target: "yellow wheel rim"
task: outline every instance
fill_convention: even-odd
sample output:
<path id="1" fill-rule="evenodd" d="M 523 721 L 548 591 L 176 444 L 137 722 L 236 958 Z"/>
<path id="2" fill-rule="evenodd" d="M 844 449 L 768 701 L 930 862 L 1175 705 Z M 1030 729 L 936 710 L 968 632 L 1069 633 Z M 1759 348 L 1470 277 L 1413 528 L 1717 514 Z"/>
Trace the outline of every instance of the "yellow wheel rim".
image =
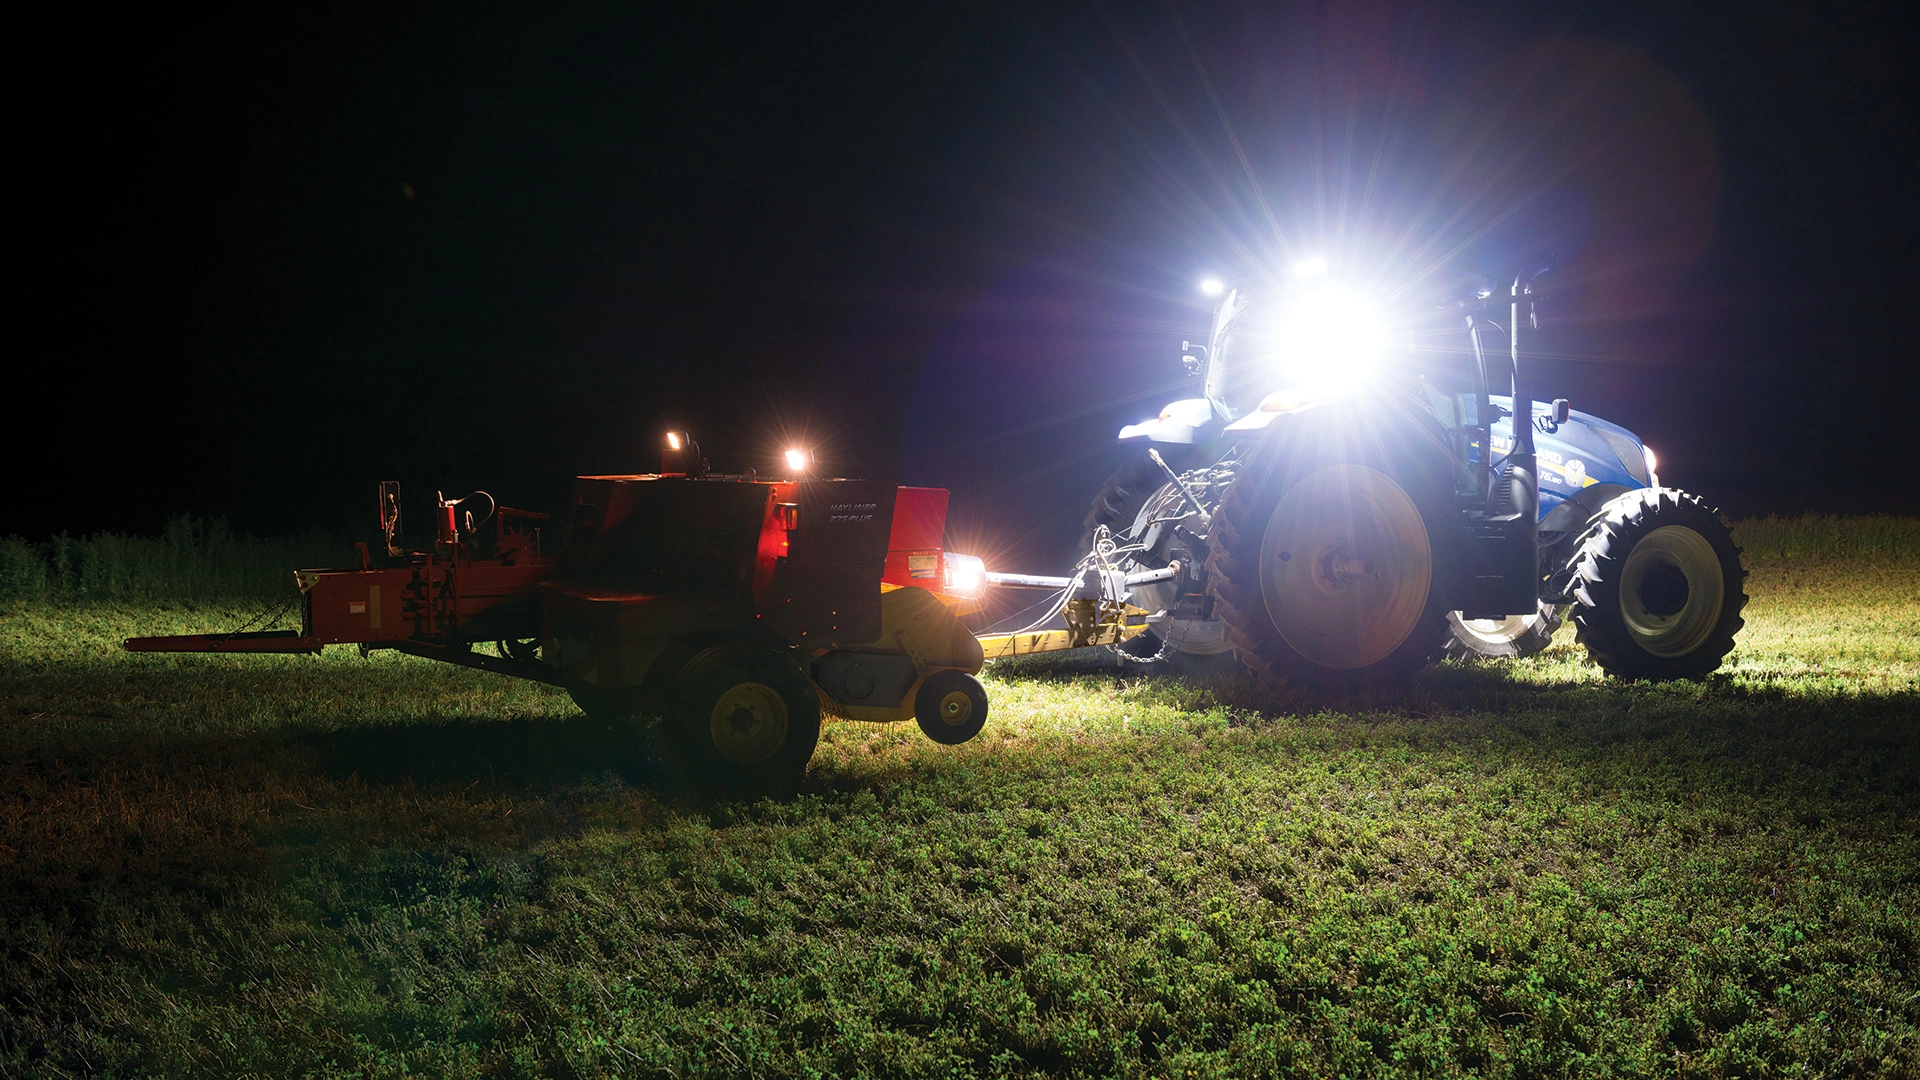
<path id="1" fill-rule="evenodd" d="M 1725 582 L 1719 559 L 1710 542 L 1695 530 L 1679 526 L 1665 526 L 1648 533 L 1628 554 L 1621 576 L 1620 599 L 1623 622 L 1636 643 L 1654 656 L 1670 658 L 1688 655 L 1703 644 L 1712 633 L 1724 608 Z"/>
<path id="2" fill-rule="evenodd" d="M 721 755 L 734 762 L 748 765 L 760 763 L 773 756 L 786 741 L 789 720 L 786 703 L 778 691 L 768 685 L 756 682 L 742 682 L 731 687 L 721 694 L 715 703 L 710 716 L 710 732 L 712 743 Z"/>
<path id="3" fill-rule="evenodd" d="M 971 719 L 974 710 L 971 696 L 964 691 L 954 690 L 943 696 L 937 708 L 937 715 L 942 722 L 955 727 L 964 726 Z"/>
<path id="4" fill-rule="evenodd" d="M 1310 662 L 1329 669 L 1354 670 L 1382 661 L 1402 645 L 1418 626 L 1432 586 L 1432 552 L 1428 531 L 1417 507 L 1395 480 L 1376 470 L 1358 465 L 1337 465 L 1312 472 L 1282 497 L 1267 525 L 1260 552 L 1260 575 L 1263 597 L 1275 627 L 1288 646 Z"/>

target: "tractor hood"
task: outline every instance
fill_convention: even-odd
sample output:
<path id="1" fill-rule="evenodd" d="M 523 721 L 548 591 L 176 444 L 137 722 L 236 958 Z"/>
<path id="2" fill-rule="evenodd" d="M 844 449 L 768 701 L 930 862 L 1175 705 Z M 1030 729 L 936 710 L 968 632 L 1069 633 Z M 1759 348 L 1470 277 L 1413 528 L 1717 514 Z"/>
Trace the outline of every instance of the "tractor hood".
<path id="1" fill-rule="evenodd" d="M 1575 410 L 1566 422 L 1551 429 L 1551 404 L 1535 401 L 1533 407 L 1541 516 L 1545 517 L 1561 502 L 1581 491 L 1603 484 L 1625 491 L 1650 486 L 1652 475 L 1647 468 L 1642 441 L 1629 430 L 1598 417 Z M 1490 425 L 1491 462 L 1497 469 L 1512 447 L 1512 418 L 1504 417 Z M 1490 403 L 1503 410 L 1511 409 L 1511 397 L 1490 395 Z"/>

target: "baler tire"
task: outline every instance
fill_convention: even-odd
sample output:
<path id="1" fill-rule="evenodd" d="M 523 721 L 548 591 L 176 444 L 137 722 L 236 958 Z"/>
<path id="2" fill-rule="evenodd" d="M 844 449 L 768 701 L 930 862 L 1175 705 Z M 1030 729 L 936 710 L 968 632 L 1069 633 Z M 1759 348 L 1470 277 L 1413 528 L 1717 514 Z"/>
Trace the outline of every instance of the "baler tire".
<path id="1" fill-rule="evenodd" d="M 1447 637 L 1442 645 L 1445 656 L 1461 660 L 1516 658 L 1530 657 L 1545 650 L 1564 621 L 1568 607 L 1542 600 L 1535 615 L 1513 616 L 1505 620 L 1466 620 L 1458 610 L 1447 614 Z M 1498 626 L 1475 626 L 1471 624 L 1498 622 Z"/>
<path id="2" fill-rule="evenodd" d="M 1745 570 L 1726 522 L 1699 497 L 1674 489 L 1648 487 L 1620 496 L 1605 505 L 1575 554 L 1572 579 L 1573 617 L 1578 641 L 1586 647 L 1590 659 L 1611 676 L 1656 681 L 1703 678 L 1721 666 L 1743 624 Z M 1657 609 L 1673 604 L 1675 583 L 1684 591 L 1677 609 L 1664 613 Z"/>
<path id="3" fill-rule="evenodd" d="M 1445 444 L 1432 435 L 1416 431 L 1400 440 L 1378 437 L 1382 430 L 1357 411 L 1334 414 L 1330 406 L 1327 415 L 1272 430 L 1249 450 L 1214 514 L 1207 569 L 1212 578 L 1216 615 L 1225 621 L 1239 661 L 1258 679 L 1271 685 L 1335 692 L 1403 682 L 1438 655 L 1444 638 L 1447 610 L 1444 600 L 1458 560 L 1457 537 L 1451 523 L 1452 482 Z M 1271 611 L 1263 577 L 1263 549 L 1286 497 L 1315 478 L 1330 469 L 1361 470 L 1323 476 L 1315 484 L 1369 483 L 1384 495 L 1383 479 L 1412 505 L 1427 536 L 1423 558 L 1429 581 L 1415 615 L 1398 620 L 1406 623 L 1404 636 L 1384 654 L 1353 667 L 1332 667 L 1307 656 L 1286 639 Z"/>
<path id="4" fill-rule="evenodd" d="M 959 745 L 977 736 L 988 718 L 989 704 L 984 688 L 976 677 L 958 669 L 944 669 L 928 675 L 915 695 L 915 718 L 922 731 L 932 740 L 943 745 Z"/>
<path id="5" fill-rule="evenodd" d="M 788 797 L 798 791 L 819 738 L 821 723 L 820 701 L 814 684 L 790 658 L 769 646 L 746 642 L 732 642 L 702 650 L 683 666 L 671 689 L 672 706 L 665 720 L 667 741 L 693 788 L 716 798 Z"/>

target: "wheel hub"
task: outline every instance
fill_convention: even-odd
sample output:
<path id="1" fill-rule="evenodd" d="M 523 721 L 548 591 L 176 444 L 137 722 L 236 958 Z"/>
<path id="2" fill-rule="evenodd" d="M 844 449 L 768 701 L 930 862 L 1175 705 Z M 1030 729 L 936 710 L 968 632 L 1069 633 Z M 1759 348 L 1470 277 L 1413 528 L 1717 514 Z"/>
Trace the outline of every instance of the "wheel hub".
<path id="1" fill-rule="evenodd" d="M 965 724 L 972 718 L 973 706 L 970 696 L 962 691 L 954 690 L 943 696 L 937 709 L 937 715 L 944 723 L 957 727 Z"/>
<path id="2" fill-rule="evenodd" d="M 1415 631 L 1426 606 L 1432 582 L 1432 556 L 1429 536 L 1417 506 L 1394 480 L 1377 470 L 1354 464 L 1321 468 L 1293 486 L 1275 508 L 1262 541 L 1260 567 L 1262 593 L 1275 628 L 1290 647 L 1311 662 L 1330 669 L 1353 670 L 1377 663 L 1393 653 Z"/>
<path id="3" fill-rule="evenodd" d="M 741 682 L 729 688 L 718 697 L 711 712 L 709 730 L 713 745 L 725 758 L 740 764 L 757 764 L 773 756 L 785 741 L 788 727 L 788 714 L 785 702 L 774 688 L 758 682 Z"/>
<path id="4" fill-rule="evenodd" d="M 1620 579 L 1620 608 L 1625 626 L 1637 645 L 1658 657 L 1684 657 L 1705 642 L 1717 625 L 1725 603 L 1726 581 L 1720 562 L 1710 542 L 1694 529 L 1670 525 L 1652 530 L 1633 547 L 1626 559 Z"/>
<path id="5" fill-rule="evenodd" d="M 1374 560 L 1348 550 L 1342 542 L 1330 547 L 1320 560 L 1321 579 L 1332 587 L 1344 586 L 1357 578 L 1374 574 Z M 1283 552 L 1283 562 L 1286 556 Z"/>

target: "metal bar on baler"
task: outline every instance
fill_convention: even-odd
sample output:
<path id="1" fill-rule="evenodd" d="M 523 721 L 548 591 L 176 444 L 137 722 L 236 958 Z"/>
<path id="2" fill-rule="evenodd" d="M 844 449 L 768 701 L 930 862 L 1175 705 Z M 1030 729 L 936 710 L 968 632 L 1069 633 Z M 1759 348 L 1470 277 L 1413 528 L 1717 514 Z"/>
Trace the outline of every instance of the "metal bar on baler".
<path id="1" fill-rule="evenodd" d="M 123 644 L 124 650 L 135 652 L 233 652 L 256 653 L 319 653 L 322 644 L 294 630 L 271 630 L 263 631 L 128 638 Z"/>
<path id="2" fill-rule="evenodd" d="M 1051 589 L 1055 590 L 1067 588 L 1075 582 L 1076 578 L 1006 573 L 987 572 L 984 576 L 988 584 L 1002 587 Z"/>

